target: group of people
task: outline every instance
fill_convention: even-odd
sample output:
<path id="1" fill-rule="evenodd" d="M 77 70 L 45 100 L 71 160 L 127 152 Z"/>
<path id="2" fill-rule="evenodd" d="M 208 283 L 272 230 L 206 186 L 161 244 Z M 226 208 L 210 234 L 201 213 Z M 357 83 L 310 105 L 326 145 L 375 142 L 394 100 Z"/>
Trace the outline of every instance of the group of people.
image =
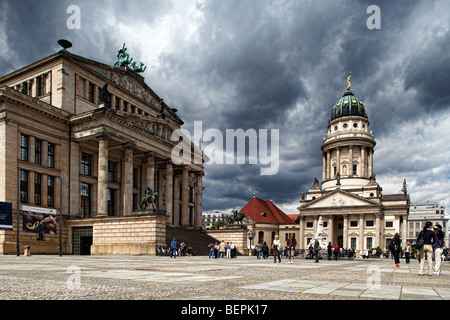
<path id="1" fill-rule="evenodd" d="M 232 243 L 233 242 L 227 242 L 225 245 L 225 241 L 222 240 L 220 243 L 216 242 L 212 242 L 208 244 L 210 251 L 209 255 L 209 259 L 214 258 L 236 258 L 237 256 L 237 246 Z"/>
<path id="2" fill-rule="evenodd" d="M 178 256 L 191 256 L 195 255 L 193 250 L 192 247 L 187 248 L 187 247 L 183 240 L 179 245 L 175 238 L 173 238 L 170 248 L 170 257 L 176 258 Z"/>
<path id="3" fill-rule="evenodd" d="M 428 263 L 428 276 L 437 275 L 437 276 L 441 275 L 441 264 L 444 247 L 444 233 L 440 224 L 433 225 L 431 222 L 426 222 L 422 230 L 419 234 L 415 245 L 418 252 L 418 256 L 420 263 L 419 274 L 420 276 L 424 275 L 425 259 Z M 398 233 L 396 233 L 390 244 L 389 248 L 394 259 L 397 269 L 399 266 L 399 261 L 401 253 L 401 240 Z M 409 263 L 412 251 L 412 245 L 408 242 L 404 250 L 406 263 Z M 433 256 L 435 264 L 433 268 Z"/>

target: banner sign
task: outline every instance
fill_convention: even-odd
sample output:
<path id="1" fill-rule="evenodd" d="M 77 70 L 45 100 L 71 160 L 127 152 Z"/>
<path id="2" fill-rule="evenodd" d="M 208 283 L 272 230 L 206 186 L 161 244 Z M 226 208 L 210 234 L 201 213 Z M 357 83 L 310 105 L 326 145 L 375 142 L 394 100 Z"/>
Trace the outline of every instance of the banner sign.
<path id="1" fill-rule="evenodd" d="M 12 203 L 10 203 L 0 202 L 0 230 L 9 230 L 9 231 L 13 230 L 12 221 Z"/>
<path id="2" fill-rule="evenodd" d="M 56 234 L 57 232 L 57 223 L 55 219 L 57 213 L 56 209 L 49 209 L 33 207 L 24 206 L 22 207 L 23 217 L 23 232 L 33 233 Z"/>

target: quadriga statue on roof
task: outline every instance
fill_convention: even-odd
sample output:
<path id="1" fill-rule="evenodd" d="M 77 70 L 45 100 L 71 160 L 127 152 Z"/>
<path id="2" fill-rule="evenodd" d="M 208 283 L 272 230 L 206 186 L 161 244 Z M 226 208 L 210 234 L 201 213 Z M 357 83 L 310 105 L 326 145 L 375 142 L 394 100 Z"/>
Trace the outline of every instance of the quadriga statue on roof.
<path id="1" fill-rule="evenodd" d="M 125 46 L 125 44 L 124 42 L 122 49 L 119 50 L 117 56 L 118 60 L 115 64 L 114 67 L 117 68 L 124 67 L 122 66 L 128 67 L 128 66 L 133 60 L 133 58 L 130 59 L 129 55 L 130 54 L 126 53 L 127 49 Z"/>

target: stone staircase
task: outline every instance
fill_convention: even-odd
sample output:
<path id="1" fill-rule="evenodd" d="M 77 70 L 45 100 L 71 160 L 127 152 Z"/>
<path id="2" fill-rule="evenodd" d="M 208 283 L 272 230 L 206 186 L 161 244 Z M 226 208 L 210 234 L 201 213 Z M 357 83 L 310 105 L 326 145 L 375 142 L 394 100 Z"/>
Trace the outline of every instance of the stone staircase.
<path id="1" fill-rule="evenodd" d="M 170 246 L 173 238 L 175 238 L 179 245 L 183 240 L 185 243 L 187 248 L 192 247 L 196 256 L 209 256 L 209 251 L 208 244 L 212 242 L 218 242 L 220 241 L 208 235 L 204 232 L 200 230 L 196 230 L 188 229 L 177 227 L 172 227 L 166 226 L 166 240 L 167 246 Z"/>

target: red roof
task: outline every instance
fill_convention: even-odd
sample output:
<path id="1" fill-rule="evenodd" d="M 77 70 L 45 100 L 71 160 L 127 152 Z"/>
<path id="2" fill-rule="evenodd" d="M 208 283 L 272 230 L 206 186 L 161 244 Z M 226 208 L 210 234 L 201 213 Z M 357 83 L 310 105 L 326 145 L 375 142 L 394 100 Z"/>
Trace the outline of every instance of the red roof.
<path id="1" fill-rule="evenodd" d="M 294 222 L 299 216 L 299 214 L 288 214 L 288 218 L 289 216 Z"/>
<path id="2" fill-rule="evenodd" d="M 286 224 L 295 224 L 295 222 L 274 204 L 268 200 L 264 200 L 254 197 L 242 208 L 240 212 L 245 214 L 245 218 L 253 220 L 258 223 Z"/>

